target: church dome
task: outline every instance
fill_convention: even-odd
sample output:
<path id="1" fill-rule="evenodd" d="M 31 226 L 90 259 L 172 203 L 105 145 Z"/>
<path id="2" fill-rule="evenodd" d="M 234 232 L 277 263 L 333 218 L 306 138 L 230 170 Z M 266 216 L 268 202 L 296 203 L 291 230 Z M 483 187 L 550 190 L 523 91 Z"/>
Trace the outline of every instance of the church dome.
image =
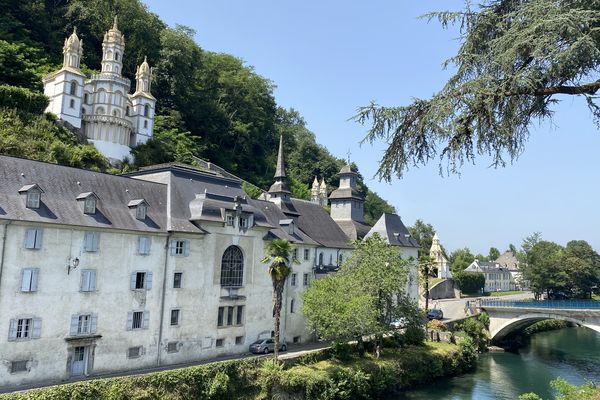
<path id="1" fill-rule="evenodd" d="M 74 28 L 73 33 L 66 39 L 64 49 L 66 51 L 68 50 L 78 53 L 81 45 L 81 42 L 76 32 L 76 28 Z"/>
<path id="2" fill-rule="evenodd" d="M 104 36 L 104 42 L 108 42 L 117 43 L 124 45 L 124 36 L 118 28 L 117 21 L 117 16 L 115 16 L 112 28 L 107 31 Z"/>
<path id="3" fill-rule="evenodd" d="M 150 74 L 150 67 L 147 61 L 147 57 L 145 56 L 143 63 L 139 66 L 139 73 L 144 74 Z"/>

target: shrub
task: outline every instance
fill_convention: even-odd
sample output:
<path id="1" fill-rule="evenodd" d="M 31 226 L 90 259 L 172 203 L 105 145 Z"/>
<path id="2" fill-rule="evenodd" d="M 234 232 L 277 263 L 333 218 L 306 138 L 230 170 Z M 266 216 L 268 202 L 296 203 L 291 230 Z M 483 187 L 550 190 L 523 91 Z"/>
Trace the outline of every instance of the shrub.
<path id="1" fill-rule="evenodd" d="M 458 288 L 464 293 L 477 293 L 484 288 L 485 284 L 485 276 L 481 273 L 460 271 L 454 274 L 453 278 Z"/>
<path id="2" fill-rule="evenodd" d="M 483 351 L 487 350 L 488 338 L 485 325 L 478 320 L 472 318 L 468 318 L 458 326 L 458 329 L 465 332 L 466 335 L 472 340 L 475 347 L 478 351 Z"/>
<path id="3" fill-rule="evenodd" d="M 409 325 L 406 329 L 403 335 L 403 345 L 414 345 L 418 346 L 424 344 L 426 337 L 425 331 L 422 327 L 413 325 Z"/>
<path id="4" fill-rule="evenodd" d="M 7 85 L 0 85 L 0 107 L 3 108 L 14 109 L 21 113 L 26 113 L 39 115 L 43 113 L 49 103 L 48 98 L 42 93 L 35 92 L 25 88 Z"/>
<path id="5" fill-rule="evenodd" d="M 352 346 L 346 342 L 333 342 L 331 346 L 333 358 L 342 361 L 346 361 L 350 359 L 352 355 L 353 351 Z"/>
<path id="6" fill-rule="evenodd" d="M 488 314 L 486 312 L 482 312 L 478 317 L 478 321 L 482 323 L 484 325 L 485 329 L 489 329 L 490 322 L 490 318 Z"/>
<path id="7" fill-rule="evenodd" d="M 442 321 L 438 320 L 432 320 L 427 323 L 427 328 L 430 329 L 442 331 L 447 331 L 447 327 Z"/>

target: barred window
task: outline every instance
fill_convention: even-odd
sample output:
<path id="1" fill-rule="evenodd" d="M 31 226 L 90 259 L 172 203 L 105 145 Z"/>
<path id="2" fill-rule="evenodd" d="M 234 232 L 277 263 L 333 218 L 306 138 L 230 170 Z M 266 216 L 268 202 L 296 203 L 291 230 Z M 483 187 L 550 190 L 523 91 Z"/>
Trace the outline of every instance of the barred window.
<path id="1" fill-rule="evenodd" d="M 241 249 L 236 246 L 231 246 L 227 248 L 222 257 L 221 268 L 221 286 L 230 287 L 237 287 L 242 286 L 243 278 L 243 255 Z"/>

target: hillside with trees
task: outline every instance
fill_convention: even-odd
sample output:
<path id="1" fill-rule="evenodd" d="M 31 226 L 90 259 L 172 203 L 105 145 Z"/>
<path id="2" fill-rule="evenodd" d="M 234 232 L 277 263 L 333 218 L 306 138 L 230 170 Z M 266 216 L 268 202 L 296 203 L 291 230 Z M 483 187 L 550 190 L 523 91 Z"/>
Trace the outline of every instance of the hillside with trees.
<path id="1" fill-rule="evenodd" d="M 133 149 L 134 160 L 124 164 L 125 171 L 151 164 L 175 161 L 194 164 L 194 156 L 208 160 L 265 190 L 271 184 L 275 167 L 278 136 L 283 133 L 290 179 L 295 197 L 306 198 L 310 195 L 309 186 L 315 176 L 324 177 L 331 191 L 339 183 L 336 174 L 346 162 L 335 157 L 324 147 L 318 144 L 298 111 L 279 107 L 273 95 L 274 83 L 258 74 L 241 60 L 232 55 L 205 51 L 194 40 L 194 30 L 183 26 L 169 27 L 139 0 L 101 0 L 97 1 L 71 0 L 17 2 L 8 0 L 0 0 L 3 12 L 0 16 L 0 88 L 3 94 L 0 104 L 0 153 L 97 170 L 109 170 L 108 162 L 86 140 L 57 125 L 51 115 L 42 114 L 45 107 L 41 78 L 45 73 L 61 68 L 63 40 L 75 29 L 85 44 L 81 70 L 88 75 L 100 69 L 102 35 L 112 24 L 114 15 L 118 15 L 120 28 L 126 37 L 123 76 L 133 80 L 136 66 L 147 56 L 148 62 L 154 67 L 153 94 L 158 99 L 153 140 Z M 361 176 L 358 187 L 366 198 L 365 219 L 372 224 L 383 212 L 393 212 L 393 207 L 366 186 Z"/>

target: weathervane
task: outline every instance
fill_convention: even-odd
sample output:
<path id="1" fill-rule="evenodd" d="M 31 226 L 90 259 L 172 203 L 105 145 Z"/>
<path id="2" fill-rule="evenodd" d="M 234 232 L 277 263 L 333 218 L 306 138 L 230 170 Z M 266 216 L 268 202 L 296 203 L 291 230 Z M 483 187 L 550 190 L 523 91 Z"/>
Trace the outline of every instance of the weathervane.
<path id="1" fill-rule="evenodd" d="M 351 152 L 349 147 L 347 154 L 347 158 L 348 164 L 350 164 L 350 160 Z"/>

